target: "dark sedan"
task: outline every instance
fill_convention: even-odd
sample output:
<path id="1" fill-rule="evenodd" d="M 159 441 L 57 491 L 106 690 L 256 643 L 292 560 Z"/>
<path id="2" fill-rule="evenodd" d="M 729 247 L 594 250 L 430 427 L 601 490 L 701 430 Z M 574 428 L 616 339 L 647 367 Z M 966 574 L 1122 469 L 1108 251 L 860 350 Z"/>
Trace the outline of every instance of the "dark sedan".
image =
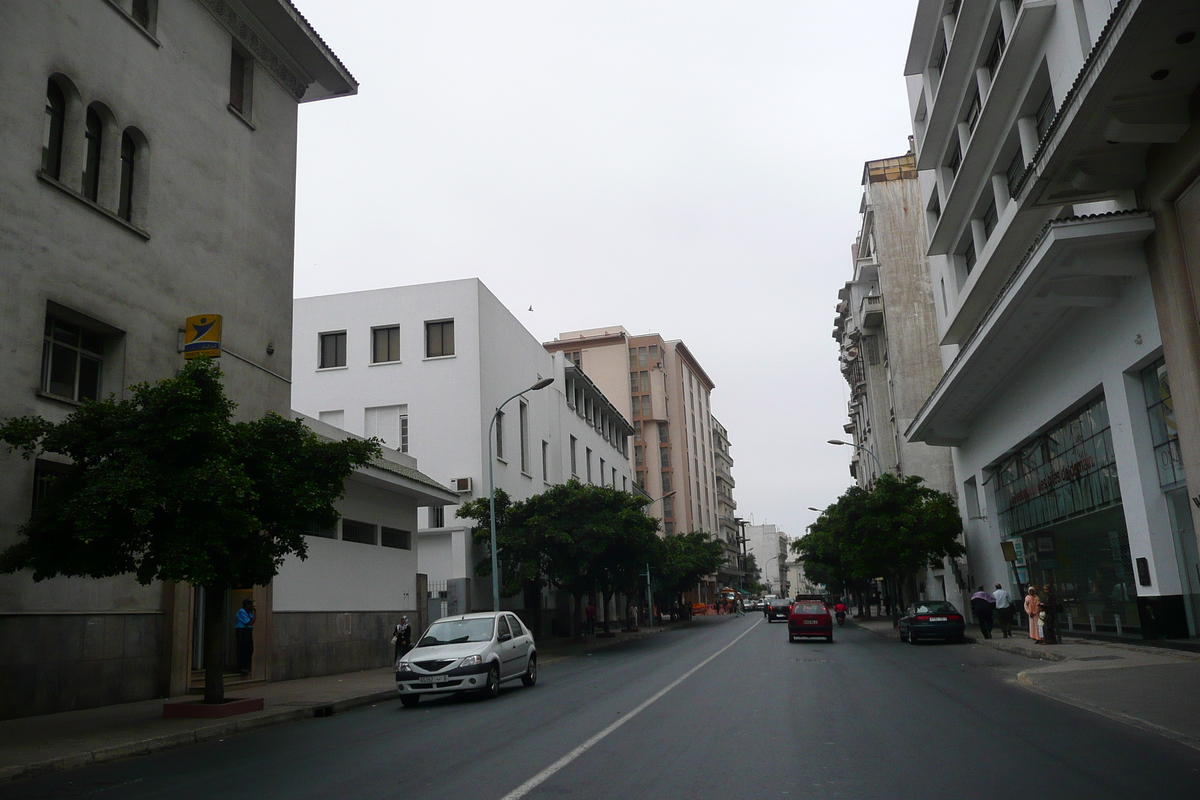
<path id="1" fill-rule="evenodd" d="M 821 599 L 801 599 L 795 601 L 791 608 L 788 618 L 788 626 L 789 642 L 793 642 L 799 637 L 810 637 L 817 636 L 825 638 L 829 642 L 833 642 L 833 623 L 828 609 Z"/>
<path id="2" fill-rule="evenodd" d="M 908 608 L 907 612 L 899 621 L 899 629 L 900 639 L 916 645 L 920 639 L 943 639 L 947 641 L 963 641 L 965 632 L 965 619 L 954 605 L 946 601 L 919 601 Z"/>
<path id="3" fill-rule="evenodd" d="M 786 621 L 788 619 L 792 603 L 787 599 L 777 599 L 770 600 L 765 610 L 765 615 L 769 623 L 781 619 Z"/>

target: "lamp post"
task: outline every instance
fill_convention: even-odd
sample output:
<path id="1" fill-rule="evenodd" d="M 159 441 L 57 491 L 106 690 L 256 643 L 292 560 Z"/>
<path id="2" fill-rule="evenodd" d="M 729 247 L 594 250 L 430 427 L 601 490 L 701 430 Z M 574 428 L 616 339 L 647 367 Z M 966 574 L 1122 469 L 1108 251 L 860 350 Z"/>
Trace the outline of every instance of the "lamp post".
<path id="1" fill-rule="evenodd" d="M 499 611 L 500 599 L 499 591 L 496 524 L 495 518 L 493 432 L 496 421 L 504 406 L 512 400 L 528 392 L 545 388 L 554 382 L 554 378 L 550 377 L 539 380 L 528 388 L 513 395 L 500 404 L 492 415 L 488 433 L 489 456 L 488 461 L 489 485 L 489 514 L 493 604 L 493 611 Z"/>
<path id="2" fill-rule="evenodd" d="M 828 440 L 827 444 L 843 446 L 851 446 L 856 448 L 865 452 L 873 458 L 878 468 L 878 475 L 882 475 L 886 470 L 884 470 L 881 462 L 878 458 L 872 451 L 865 447 L 856 443 L 839 440 Z"/>

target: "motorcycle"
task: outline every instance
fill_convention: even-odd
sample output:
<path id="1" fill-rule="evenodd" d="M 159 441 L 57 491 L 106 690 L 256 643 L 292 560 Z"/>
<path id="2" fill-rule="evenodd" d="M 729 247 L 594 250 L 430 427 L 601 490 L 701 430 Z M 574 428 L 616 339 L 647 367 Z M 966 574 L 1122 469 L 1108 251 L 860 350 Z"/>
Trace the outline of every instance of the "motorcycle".
<path id="1" fill-rule="evenodd" d="M 835 616 L 838 626 L 844 626 L 846 616 L 846 612 L 843 610 L 838 610 L 835 612 Z"/>

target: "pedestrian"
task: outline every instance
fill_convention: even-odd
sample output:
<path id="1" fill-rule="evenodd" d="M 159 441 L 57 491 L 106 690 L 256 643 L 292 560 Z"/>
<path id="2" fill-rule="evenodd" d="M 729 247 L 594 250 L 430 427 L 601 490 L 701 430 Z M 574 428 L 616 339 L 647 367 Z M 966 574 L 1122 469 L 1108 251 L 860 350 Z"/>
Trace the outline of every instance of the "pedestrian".
<path id="1" fill-rule="evenodd" d="M 590 599 L 585 609 L 586 629 L 588 635 L 594 635 L 595 631 L 596 609 L 592 601 Z"/>
<path id="2" fill-rule="evenodd" d="M 995 609 L 1003 637 L 1010 639 L 1014 613 L 1011 597 L 1007 591 L 1003 589 L 1001 583 L 996 583 L 992 596 L 995 602 Z"/>
<path id="3" fill-rule="evenodd" d="M 971 607 L 979 625 L 982 634 L 985 639 L 990 639 L 994 622 L 993 609 L 995 602 L 991 594 L 985 591 L 983 586 L 979 585 L 976 593 L 972 595 L 970 601 Z"/>
<path id="4" fill-rule="evenodd" d="M 1036 642 L 1041 642 L 1039 627 L 1040 601 L 1037 594 L 1037 587 L 1031 584 L 1028 588 L 1024 603 L 1024 608 L 1029 620 L 1029 630 L 1027 635 Z"/>
<path id="5" fill-rule="evenodd" d="M 406 615 L 402 615 L 400 623 L 395 626 L 391 641 L 394 646 L 394 660 L 397 661 L 410 649 L 412 632 L 410 624 Z"/>
<path id="6" fill-rule="evenodd" d="M 240 674 L 246 676 L 251 675 L 251 669 L 254 646 L 253 641 L 253 627 L 256 617 L 256 612 L 253 601 L 248 598 L 243 600 L 242 607 L 236 612 L 235 634 L 237 649 L 237 663 Z"/>
<path id="7" fill-rule="evenodd" d="M 745 617 L 744 606 L 742 600 L 739 598 L 734 601 L 735 605 L 736 612 L 739 617 Z"/>
<path id="8" fill-rule="evenodd" d="M 1057 628 L 1057 619 L 1059 608 L 1056 592 L 1052 584 L 1046 584 L 1045 589 L 1045 598 L 1041 605 L 1043 618 L 1042 644 L 1052 645 L 1061 643 Z"/>

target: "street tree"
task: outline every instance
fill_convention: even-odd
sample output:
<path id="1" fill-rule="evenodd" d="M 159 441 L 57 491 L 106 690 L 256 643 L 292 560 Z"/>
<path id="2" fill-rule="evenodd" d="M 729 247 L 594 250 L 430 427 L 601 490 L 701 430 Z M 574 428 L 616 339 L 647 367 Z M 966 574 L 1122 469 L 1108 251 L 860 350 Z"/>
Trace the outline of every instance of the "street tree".
<path id="1" fill-rule="evenodd" d="M 686 534 L 668 536 L 660 540 L 659 576 L 660 586 L 666 590 L 672 602 L 682 603 L 683 593 L 695 585 L 704 577 L 715 573 L 725 561 L 724 543 L 703 531 L 694 531 Z"/>
<path id="2" fill-rule="evenodd" d="M 189 361 L 176 377 L 130 387 L 130 399 L 86 402 L 59 424 L 37 417 L 8 418 L 0 426 L 0 439 L 29 460 L 49 453 L 72 464 L 62 475 L 48 479 L 28 521 L 19 527 L 20 540 L 0 553 L 0 573 L 29 569 L 35 582 L 61 575 L 100 578 L 132 573 L 143 586 L 155 580 L 185 582 L 205 589 L 205 703 L 222 703 L 225 607 L 228 588 L 267 585 L 288 555 L 306 558 L 305 530 L 335 524 L 339 516 L 332 503 L 342 496 L 345 477 L 380 453 L 375 440 L 325 441 L 298 421 L 271 414 L 253 421 L 233 422 L 236 405 L 225 395 L 218 366 L 210 358 Z"/>

